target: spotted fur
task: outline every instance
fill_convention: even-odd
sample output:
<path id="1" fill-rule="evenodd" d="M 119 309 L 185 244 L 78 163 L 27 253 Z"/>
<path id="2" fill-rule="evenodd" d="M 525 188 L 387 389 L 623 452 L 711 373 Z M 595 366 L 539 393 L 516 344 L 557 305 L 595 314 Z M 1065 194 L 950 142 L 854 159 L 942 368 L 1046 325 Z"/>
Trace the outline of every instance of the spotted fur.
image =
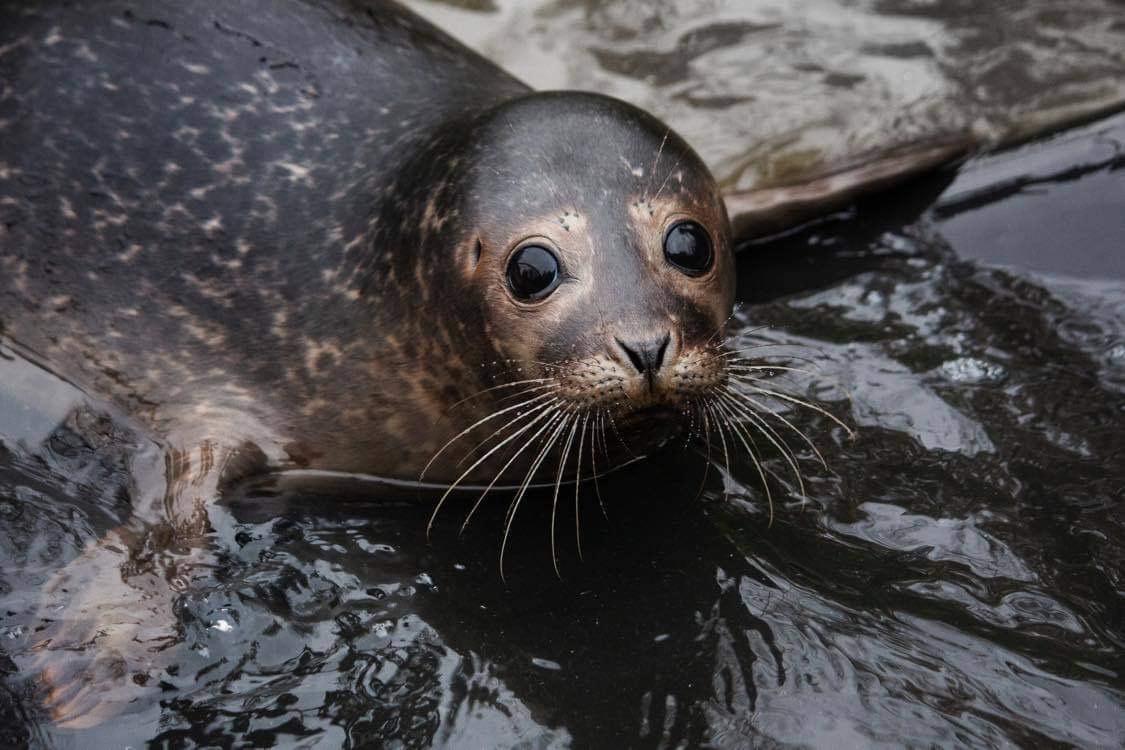
<path id="1" fill-rule="evenodd" d="M 591 94 L 537 93 L 393 3 L 301 0 L 64 3 L 0 2 L 0 329 L 94 393 L 110 396 L 176 445 L 258 446 L 275 465 L 334 469 L 412 478 L 447 439 L 503 402 L 485 389 L 524 378 L 556 378 L 569 409 L 605 406 L 624 412 L 655 404 L 674 405 L 724 378 L 714 336 L 732 309 L 733 279 L 728 220 L 713 180 L 695 153 L 662 123 L 622 102 Z M 555 248 L 568 275 L 560 288 L 540 305 L 514 301 L 503 279 L 508 257 L 529 236 Z M 713 239 L 718 260 L 708 275 L 690 279 L 663 260 L 663 232 L 681 217 L 701 222 Z M 614 340 L 670 335 L 667 365 L 655 386 L 637 378 Z M 455 456 L 432 467 L 430 478 L 448 480 L 456 474 Z"/>

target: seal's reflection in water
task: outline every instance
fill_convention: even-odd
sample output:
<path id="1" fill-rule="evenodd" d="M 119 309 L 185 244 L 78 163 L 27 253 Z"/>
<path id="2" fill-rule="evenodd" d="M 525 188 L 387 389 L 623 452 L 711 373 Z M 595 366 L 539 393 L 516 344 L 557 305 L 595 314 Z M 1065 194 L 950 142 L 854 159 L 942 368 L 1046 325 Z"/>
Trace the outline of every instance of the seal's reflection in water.
<path id="1" fill-rule="evenodd" d="M 559 543 L 561 580 L 555 577 L 548 549 L 550 492 L 541 493 L 514 522 L 507 584 L 498 579 L 496 554 L 505 507 L 501 501 L 487 504 L 460 538 L 456 511 L 436 523 L 431 541 L 423 534 L 429 506 L 409 496 L 372 502 L 370 484 L 311 485 L 266 479 L 242 487 L 221 504 L 230 524 L 218 530 L 228 551 L 212 586 L 187 593 L 184 610 L 193 651 L 179 673 L 205 672 L 195 699 L 190 690 L 174 702 L 181 727 L 162 736 L 220 740 L 197 729 L 224 725 L 223 715 L 243 705 L 252 682 L 260 705 L 241 712 L 242 728 L 295 734 L 336 725 L 358 745 L 393 737 L 426 745 L 437 738 L 482 746 L 505 746 L 531 737 L 586 746 L 637 739 L 701 742 L 712 716 L 754 702 L 753 663 L 765 657 L 769 675 L 781 671 L 781 656 L 768 646 L 761 654 L 749 649 L 744 633 L 755 631 L 770 645 L 770 630 L 739 602 L 736 582 L 745 575 L 770 585 L 692 503 L 703 470 L 702 458 L 671 449 L 661 459 L 601 480 L 609 520 L 600 515 L 593 486 L 582 488 L 582 560 L 573 543 L 573 515 L 561 514 L 560 525 L 572 532 Z M 708 495 L 714 499 L 718 476 L 713 472 Z"/>

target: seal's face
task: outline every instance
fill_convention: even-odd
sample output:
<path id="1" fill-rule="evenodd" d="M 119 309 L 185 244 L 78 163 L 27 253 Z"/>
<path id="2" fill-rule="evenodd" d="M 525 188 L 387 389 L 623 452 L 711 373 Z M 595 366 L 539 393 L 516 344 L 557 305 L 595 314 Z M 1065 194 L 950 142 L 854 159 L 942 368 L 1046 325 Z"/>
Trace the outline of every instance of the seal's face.
<path id="1" fill-rule="evenodd" d="M 489 123 L 489 143 L 481 149 L 466 207 L 475 233 L 461 257 L 462 269 L 479 296 L 491 348 L 500 353 L 496 379 L 526 385 L 522 391 L 547 413 L 604 416 L 622 431 L 653 436 L 652 423 L 671 427 L 691 412 L 693 402 L 720 387 L 727 377 L 720 330 L 731 313 L 735 287 L 727 216 L 714 181 L 698 157 L 678 137 L 650 116 L 614 100 L 579 94 L 539 94 L 511 104 Z"/>

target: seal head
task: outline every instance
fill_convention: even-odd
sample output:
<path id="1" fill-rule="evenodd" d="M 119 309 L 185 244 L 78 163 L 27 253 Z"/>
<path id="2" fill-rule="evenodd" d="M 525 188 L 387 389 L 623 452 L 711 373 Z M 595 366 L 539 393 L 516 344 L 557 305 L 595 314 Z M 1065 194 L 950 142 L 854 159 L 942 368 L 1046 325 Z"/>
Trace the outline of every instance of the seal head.
<path id="1" fill-rule="evenodd" d="M 504 411 L 507 417 L 523 416 L 512 428 L 528 427 L 521 441 L 563 435 L 586 420 L 610 419 L 632 450 L 643 449 L 683 424 L 693 404 L 726 381 L 721 329 L 731 313 L 734 294 L 734 266 L 727 215 L 716 184 L 702 161 L 680 138 L 652 116 L 622 102 L 601 95 L 547 91 L 510 100 L 484 115 L 472 129 L 471 143 L 437 186 L 423 213 L 425 225 L 458 230 L 434 233 L 428 240 L 448 243 L 443 269 L 430 268 L 430 282 L 443 284 L 442 330 L 459 334 L 481 368 L 479 388 L 492 390 L 476 417 L 527 401 L 526 411 Z"/>

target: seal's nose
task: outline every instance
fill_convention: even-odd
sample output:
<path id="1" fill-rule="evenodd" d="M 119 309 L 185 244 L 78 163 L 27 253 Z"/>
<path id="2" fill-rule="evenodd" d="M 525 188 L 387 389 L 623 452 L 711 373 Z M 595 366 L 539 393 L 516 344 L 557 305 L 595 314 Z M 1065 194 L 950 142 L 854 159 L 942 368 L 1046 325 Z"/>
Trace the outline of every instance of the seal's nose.
<path id="1" fill-rule="evenodd" d="M 647 378 L 651 388 L 654 377 L 662 365 L 670 340 L 670 334 L 666 333 L 662 338 L 651 341 L 626 343 L 619 338 L 615 340 L 628 357 L 637 372 Z"/>

